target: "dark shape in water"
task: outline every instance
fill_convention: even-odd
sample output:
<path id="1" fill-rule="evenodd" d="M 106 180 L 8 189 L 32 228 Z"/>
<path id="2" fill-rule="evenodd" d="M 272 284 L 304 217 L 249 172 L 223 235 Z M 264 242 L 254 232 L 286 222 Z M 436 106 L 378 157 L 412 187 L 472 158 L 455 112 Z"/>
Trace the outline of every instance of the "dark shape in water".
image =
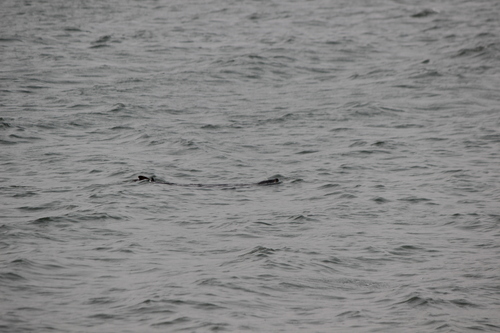
<path id="1" fill-rule="evenodd" d="M 190 187 L 243 187 L 257 185 L 273 185 L 281 183 L 278 178 L 267 180 L 262 181 L 257 183 L 237 184 L 181 184 L 157 180 L 153 177 L 148 177 L 140 175 L 133 181 L 146 181 L 161 184 Z"/>

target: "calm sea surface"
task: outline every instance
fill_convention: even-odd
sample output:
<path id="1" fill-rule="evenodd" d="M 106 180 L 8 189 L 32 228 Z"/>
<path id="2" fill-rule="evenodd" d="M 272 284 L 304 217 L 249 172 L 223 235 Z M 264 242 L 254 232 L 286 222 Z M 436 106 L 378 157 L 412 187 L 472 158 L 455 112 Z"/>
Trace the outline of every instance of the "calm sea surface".
<path id="1" fill-rule="evenodd" d="M 358 0 L 264 1 L 207 0 L 83 1 L 1 0 L 0 9 L 0 332 L 500 332 L 500 2 L 495 0 L 461 1 Z M 223 187 L 188 187 L 133 181 L 139 174 L 181 184 L 230 184 Z M 256 182 L 277 177 L 279 185 L 238 187 L 231 184 Z"/>

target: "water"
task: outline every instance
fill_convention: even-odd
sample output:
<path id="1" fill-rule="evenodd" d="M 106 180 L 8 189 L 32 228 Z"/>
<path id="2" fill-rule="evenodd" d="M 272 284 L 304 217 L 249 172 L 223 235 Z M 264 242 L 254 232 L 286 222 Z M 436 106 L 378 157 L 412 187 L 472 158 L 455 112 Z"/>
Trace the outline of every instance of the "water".
<path id="1" fill-rule="evenodd" d="M 500 331 L 500 207 L 500 94 L 499 2 L 495 1 L 241 1 L 214 0 L 202 1 L 5 1 L 0 2 L 0 144 L 1 148 L 0 203 L 0 331 L 7 332 L 443 332 Z M 196 188 L 130 181 L 140 174 L 178 183 L 249 183 L 277 177 L 283 182 L 275 186 Z"/>

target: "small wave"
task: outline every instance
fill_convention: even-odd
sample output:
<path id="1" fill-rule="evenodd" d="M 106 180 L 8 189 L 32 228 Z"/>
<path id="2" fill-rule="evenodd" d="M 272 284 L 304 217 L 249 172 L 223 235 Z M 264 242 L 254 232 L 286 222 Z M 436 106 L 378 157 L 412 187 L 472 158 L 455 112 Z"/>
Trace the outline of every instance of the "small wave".
<path id="1" fill-rule="evenodd" d="M 182 324 L 192 322 L 192 319 L 188 317 L 183 316 L 170 320 L 163 321 L 156 323 L 154 323 L 151 325 L 152 327 L 169 326 Z"/>
<path id="2" fill-rule="evenodd" d="M 439 12 L 433 9 L 425 9 L 421 11 L 412 15 L 411 16 L 411 17 L 416 18 L 422 18 L 437 14 Z"/>
<path id="3" fill-rule="evenodd" d="M 394 255 L 401 256 L 407 256 L 415 254 L 415 253 L 424 251 L 427 252 L 433 252 L 435 251 L 425 249 L 417 246 L 411 245 L 402 245 L 397 247 L 390 251 L 388 252 Z"/>
<path id="4" fill-rule="evenodd" d="M 326 184 L 319 187 L 319 189 L 325 189 L 338 188 L 340 185 L 336 183 L 331 184 L 333 183 L 329 184 Z"/>
<path id="5" fill-rule="evenodd" d="M 314 221 L 318 221 L 318 220 L 302 214 L 297 214 L 299 215 L 294 215 L 289 217 L 289 220 L 296 222 L 303 222 Z"/>
<path id="6" fill-rule="evenodd" d="M 109 110 L 109 112 L 113 112 L 124 111 L 122 110 L 126 109 L 126 105 L 122 103 L 117 103 L 113 105 Z"/>
<path id="7" fill-rule="evenodd" d="M 0 145 L 13 145 L 17 144 L 17 142 L 11 141 L 0 139 Z"/>
<path id="8" fill-rule="evenodd" d="M 439 72 L 440 71 L 434 70 L 421 70 L 423 71 L 419 71 L 419 73 L 413 74 L 408 77 L 411 79 L 421 79 L 430 78 L 441 77 L 444 75 Z"/>
<path id="9" fill-rule="evenodd" d="M 111 35 L 105 35 L 98 38 L 98 39 L 90 43 L 93 45 L 101 45 L 110 41 L 111 39 Z"/>
<path id="10" fill-rule="evenodd" d="M 0 117 L 0 129 L 12 128 L 10 127 L 12 127 L 10 123 L 6 122 L 3 118 Z"/>
<path id="11" fill-rule="evenodd" d="M 497 59 L 498 55 L 499 49 L 498 45 L 494 43 L 492 43 L 485 45 L 479 45 L 472 47 L 467 48 L 463 48 L 457 51 L 453 57 L 483 57 L 488 58 Z"/>
<path id="12" fill-rule="evenodd" d="M 205 125 L 204 125 L 200 127 L 201 129 L 210 130 L 218 130 L 222 127 L 221 125 L 207 124 Z"/>
<path id="13" fill-rule="evenodd" d="M 4 273 L 0 273 L 0 283 L 2 283 L 6 281 L 23 281 L 27 280 L 27 279 L 20 275 L 12 272 L 2 272 Z"/>
<path id="14" fill-rule="evenodd" d="M 65 218 L 59 217 L 41 217 L 43 218 L 38 218 L 35 220 L 31 222 L 31 224 L 38 225 L 46 225 L 50 223 L 58 222 L 67 221 Z"/>
<path id="15" fill-rule="evenodd" d="M 500 133 L 496 134 L 492 134 L 486 135 L 479 137 L 479 139 L 487 141 L 490 141 L 495 143 L 499 143 L 500 141 Z"/>
<path id="16" fill-rule="evenodd" d="M 9 135 L 9 138 L 16 140 L 16 143 L 26 143 L 34 141 L 43 140 L 43 139 L 39 137 L 29 136 L 23 136 L 14 134 L 10 134 L 12 135 Z"/>
<path id="17" fill-rule="evenodd" d="M 400 124 L 393 126 L 394 128 L 401 129 L 421 128 L 423 128 L 426 126 L 419 124 L 407 123 L 405 124 Z"/>
<path id="18" fill-rule="evenodd" d="M 89 315 L 88 318 L 95 319 L 99 319 L 104 321 L 115 320 L 122 320 L 125 318 L 122 316 L 112 314 L 104 313 L 99 313 L 97 314 Z"/>
<path id="19" fill-rule="evenodd" d="M 76 27 L 66 27 L 62 29 L 64 30 L 62 31 L 73 32 L 81 32 L 82 30 Z"/>
<path id="20" fill-rule="evenodd" d="M 125 218 L 120 216 L 112 215 L 105 213 L 92 213 L 88 214 L 78 213 L 73 213 L 60 216 L 50 216 L 38 218 L 30 222 L 31 224 L 38 225 L 47 225 L 57 223 L 55 224 L 64 223 L 74 223 L 90 221 L 109 220 L 122 220 Z"/>
<path id="21" fill-rule="evenodd" d="M 372 199 L 371 200 L 378 204 L 383 204 L 387 203 L 392 201 L 382 197 L 376 197 Z"/>
<path id="22" fill-rule="evenodd" d="M 413 295 L 398 303 L 399 304 L 406 304 L 411 306 L 412 307 L 416 307 L 429 306 L 438 302 L 432 298 L 428 297 L 423 297 L 415 295 Z"/>
<path id="23" fill-rule="evenodd" d="M 276 251 L 275 249 L 269 248 L 262 246 L 258 246 L 256 247 L 247 253 L 240 255 L 240 257 L 246 256 L 257 257 L 266 257 L 275 253 Z"/>
<path id="24" fill-rule="evenodd" d="M 441 308 L 447 306 L 457 306 L 463 308 L 474 308 L 478 307 L 478 305 L 464 299 L 457 299 L 447 300 L 442 298 L 430 297 L 423 296 L 418 293 L 413 293 L 406 296 L 405 295 L 406 299 L 397 303 L 398 304 L 403 304 L 408 305 L 411 307 L 418 308 L 422 307 Z"/>
<path id="25" fill-rule="evenodd" d="M 89 299 L 87 302 L 87 304 L 92 305 L 97 305 L 104 304 L 102 305 L 108 304 L 112 304 L 116 302 L 117 300 L 113 298 L 107 297 L 96 297 Z"/>
<path id="26" fill-rule="evenodd" d="M 319 152 L 319 150 L 302 150 L 304 151 L 300 151 L 295 154 L 299 154 L 297 155 L 313 154 Z"/>
<path id="27" fill-rule="evenodd" d="M 428 198 L 418 197 L 412 196 L 407 197 L 398 199 L 399 201 L 403 201 L 415 204 L 426 202 L 428 203 L 433 201 L 432 200 Z"/>
<path id="28" fill-rule="evenodd" d="M 4 38 L 0 38 L 0 43 L 6 43 L 19 42 L 23 42 L 23 40 L 19 38 L 11 37 L 2 37 Z"/>

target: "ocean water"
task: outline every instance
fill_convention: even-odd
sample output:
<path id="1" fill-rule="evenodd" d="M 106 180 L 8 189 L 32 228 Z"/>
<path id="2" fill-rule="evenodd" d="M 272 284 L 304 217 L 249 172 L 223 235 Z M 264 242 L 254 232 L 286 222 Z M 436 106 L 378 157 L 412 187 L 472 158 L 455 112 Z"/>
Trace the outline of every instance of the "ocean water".
<path id="1" fill-rule="evenodd" d="M 500 1 L 319 0 L 303 1 L 283 0 L 255 1 L 205 0 L 83 1 L 1 0 L 0 13 L 0 332 L 500 332 Z M 181 184 L 230 184 L 221 187 L 189 187 L 134 181 L 139 174 Z M 279 185 L 238 187 L 231 184 L 252 183 L 278 177 Z"/>

